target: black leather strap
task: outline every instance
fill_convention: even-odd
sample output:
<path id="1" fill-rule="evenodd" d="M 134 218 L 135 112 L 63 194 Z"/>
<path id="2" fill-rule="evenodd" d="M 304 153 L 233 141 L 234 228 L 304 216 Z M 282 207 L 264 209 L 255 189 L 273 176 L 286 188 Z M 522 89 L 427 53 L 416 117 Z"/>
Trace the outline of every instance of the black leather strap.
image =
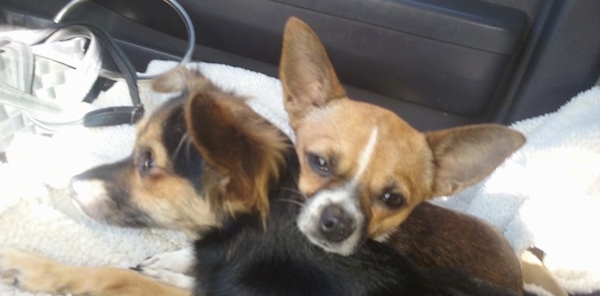
<path id="1" fill-rule="evenodd" d="M 84 126 L 89 127 L 97 127 L 117 125 L 124 124 L 134 124 L 142 118 L 144 114 L 144 109 L 143 105 L 139 105 L 131 107 L 126 106 L 116 107 L 112 107 L 104 108 L 92 111 L 86 114 L 84 118 Z"/>
<path id="2" fill-rule="evenodd" d="M 102 46 L 109 54 L 121 72 L 127 83 L 131 100 L 134 106 L 109 107 L 91 111 L 85 115 L 83 121 L 84 126 L 89 127 L 100 127 L 124 124 L 134 124 L 143 117 L 145 111 L 140 99 L 137 84 L 137 73 L 133 65 L 126 55 L 112 37 L 103 29 L 90 24 L 82 23 L 60 23 L 55 26 L 56 30 L 69 26 L 77 25 L 86 27 L 95 35 Z"/>

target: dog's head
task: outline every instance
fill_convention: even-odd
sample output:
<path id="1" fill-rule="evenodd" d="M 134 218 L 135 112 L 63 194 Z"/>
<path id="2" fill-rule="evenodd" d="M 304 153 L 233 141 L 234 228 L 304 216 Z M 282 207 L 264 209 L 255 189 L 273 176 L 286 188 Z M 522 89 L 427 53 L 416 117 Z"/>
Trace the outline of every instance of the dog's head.
<path id="1" fill-rule="evenodd" d="M 134 149 L 131 156 L 117 163 L 96 167 L 73 178 L 71 185 L 74 198 L 85 213 L 94 219 L 116 225 L 136 227 L 159 227 L 197 232 L 208 227 L 218 227 L 224 218 L 247 212 L 259 212 L 263 218 L 267 215 L 269 204 L 267 197 L 269 186 L 278 176 L 284 153 L 288 146 L 287 139 L 273 126 L 247 106 L 243 99 L 221 90 L 198 73 L 181 68 L 162 75 L 153 82 L 154 89 L 163 92 L 181 91 L 181 95 L 167 102 L 150 116 L 139 123 Z"/>
<path id="2" fill-rule="evenodd" d="M 400 225 L 420 202 L 439 196 L 451 195 L 481 180 L 524 143 L 524 138 L 520 133 L 498 125 L 478 125 L 425 133 L 417 131 L 391 111 L 369 104 L 350 100 L 338 80 L 322 44 L 312 30 L 300 20 L 293 18 L 286 24 L 280 68 L 280 77 L 284 91 L 284 104 L 290 118 L 290 123 L 296 134 L 296 147 L 301 166 L 299 186 L 301 191 L 310 198 L 303 208 L 297 220 L 300 229 L 311 241 L 329 251 L 341 254 L 350 254 L 367 238 L 383 238 Z"/>

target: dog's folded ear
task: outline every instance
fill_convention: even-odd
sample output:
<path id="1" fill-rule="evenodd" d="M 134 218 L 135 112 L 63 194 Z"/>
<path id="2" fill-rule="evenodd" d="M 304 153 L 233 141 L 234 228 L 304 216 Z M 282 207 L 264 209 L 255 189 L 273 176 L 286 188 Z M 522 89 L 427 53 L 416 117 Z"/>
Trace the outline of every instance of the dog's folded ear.
<path id="1" fill-rule="evenodd" d="M 448 129 L 426 133 L 426 139 L 433 153 L 435 168 L 434 187 L 433 191 L 435 196 L 451 195 L 481 180 L 487 176 L 509 156 L 521 147 L 525 142 L 525 137 L 519 132 L 501 125 L 485 124 L 483 125 L 474 125 Z"/>
<path id="2" fill-rule="evenodd" d="M 199 83 L 202 84 L 210 82 L 203 78 L 202 74 L 198 72 L 194 72 L 183 67 L 177 67 L 155 78 L 152 82 L 152 86 L 153 90 L 159 92 L 163 93 L 176 92 L 180 92 L 188 88 L 199 88 L 193 84 Z"/>
<path id="3" fill-rule="evenodd" d="M 285 108 L 289 115 L 292 127 L 314 106 L 320 107 L 335 99 L 345 98 L 346 94 L 339 81 L 322 44 L 314 32 L 303 21 L 293 17 L 288 20 L 285 27 L 279 73 L 284 92 Z"/>
<path id="4" fill-rule="evenodd" d="M 185 117 L 190 137 L 195 146 L 202 155 L 207 165 L 219 173 L 218 182 L 209 196 L 215 196 L 219 200 L 212 200 L 211 205 L 227 210 L 231 214 L 258 210 L 264 218 L 268 212 L 269 204 L 267 198 L 269 186 L 278 177 L 279 171 L 284 160 L 284 153 L 288 147 L 286 138 L 272 125 L 246 105 L 243 99 L 222 91 L 208 81 L 195 84 L 208 87 L 188 89 L 189 95 L 185 108 Z M 196 79 L 205 79 L 201 77 Z"/>

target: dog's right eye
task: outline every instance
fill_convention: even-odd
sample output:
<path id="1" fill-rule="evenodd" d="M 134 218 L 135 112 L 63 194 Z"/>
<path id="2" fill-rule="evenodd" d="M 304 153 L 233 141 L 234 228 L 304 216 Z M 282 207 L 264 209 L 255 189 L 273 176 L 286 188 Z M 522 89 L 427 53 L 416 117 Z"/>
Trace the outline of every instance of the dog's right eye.
<path id="1" fill-rule="evenodd" d="M 402 207 L 406 204 L 406 200 L 404 196 L 401 194 L 394 193 L 390 192 L 385 192 L 380 198 L 380 199 L 384 204 L 390 208 L 395 209 Z"/>
<path id="2" fill-rule="evenodd" d="M 323 157 L 316 154 L 309 153 L 307 156 L 309 164 L 313 170 L 322 175 L 329 175 L 331 174 L 331 170 L 329 162 Z"/>

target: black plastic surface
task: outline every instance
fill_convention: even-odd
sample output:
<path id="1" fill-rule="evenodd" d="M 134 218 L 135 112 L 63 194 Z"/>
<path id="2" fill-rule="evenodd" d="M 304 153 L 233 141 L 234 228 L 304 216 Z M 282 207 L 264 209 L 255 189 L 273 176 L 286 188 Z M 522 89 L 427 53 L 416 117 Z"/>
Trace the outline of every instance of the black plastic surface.
<path id="1" fill-rule="evenodd" d="M 514 80 L 518 87 L 511 99 L 513 103 L 504 121 L 512 122 L 554 111 L 564 104 L 568 100 L 580 92 L 586 90 L 595 84 L 600 76 L 600 1 L 594 0 L 580 0 L 576 1 L 556 1 L 549 11 L 547 23 L 540 29 L 538 42 L 532 50 L 531 58 L 523 61 L 527 66 L 522 76 Z"/>
<path id="2" fill-rule="evenodd" d="M 375 1 L 347 0 L 311 1 L 301 0 L 271 0 L 275 2 L 288 4 L 314 12 L 322 13 L 396 31 L 429 39 L 499 54 L 512 54 L 518 47 L 521 41 L 521 37 L 527 24 L 527 17 L 524 12 L 504 6 L 484 2 L 477 0 L 383 0 Z"/>
<path id="3" fill-rule="evenodd" d="M 257 0 L 238 2 L 233 6 L 230 2 L 217 0 L 206 0 L 190 6 L 189 12 L 193 15 L 199 30 L 199 42 L 205 45 L 275 64 L 279 58 L 283 25 L 289 16 L 297 16 L 306 21 L 319 35 L 326 47 L 342 81 L 347 84 L 381 94 L 397 100 L 411 102 L 446 112 L 469 116 L 481 115 L 495 98 L 502 78 L 509 71 L 512 54 L 518 49 L 527 25 L 526 14 L 497 5 L 471 0 L 444 1 L 445 6 L 436 6 L 434 1 L 423 2 L 409 1 L 355 1 L 349 0 L 327 1 L 279 1 Z M 366 9 L 367 2 L 371 9 Z"/>

